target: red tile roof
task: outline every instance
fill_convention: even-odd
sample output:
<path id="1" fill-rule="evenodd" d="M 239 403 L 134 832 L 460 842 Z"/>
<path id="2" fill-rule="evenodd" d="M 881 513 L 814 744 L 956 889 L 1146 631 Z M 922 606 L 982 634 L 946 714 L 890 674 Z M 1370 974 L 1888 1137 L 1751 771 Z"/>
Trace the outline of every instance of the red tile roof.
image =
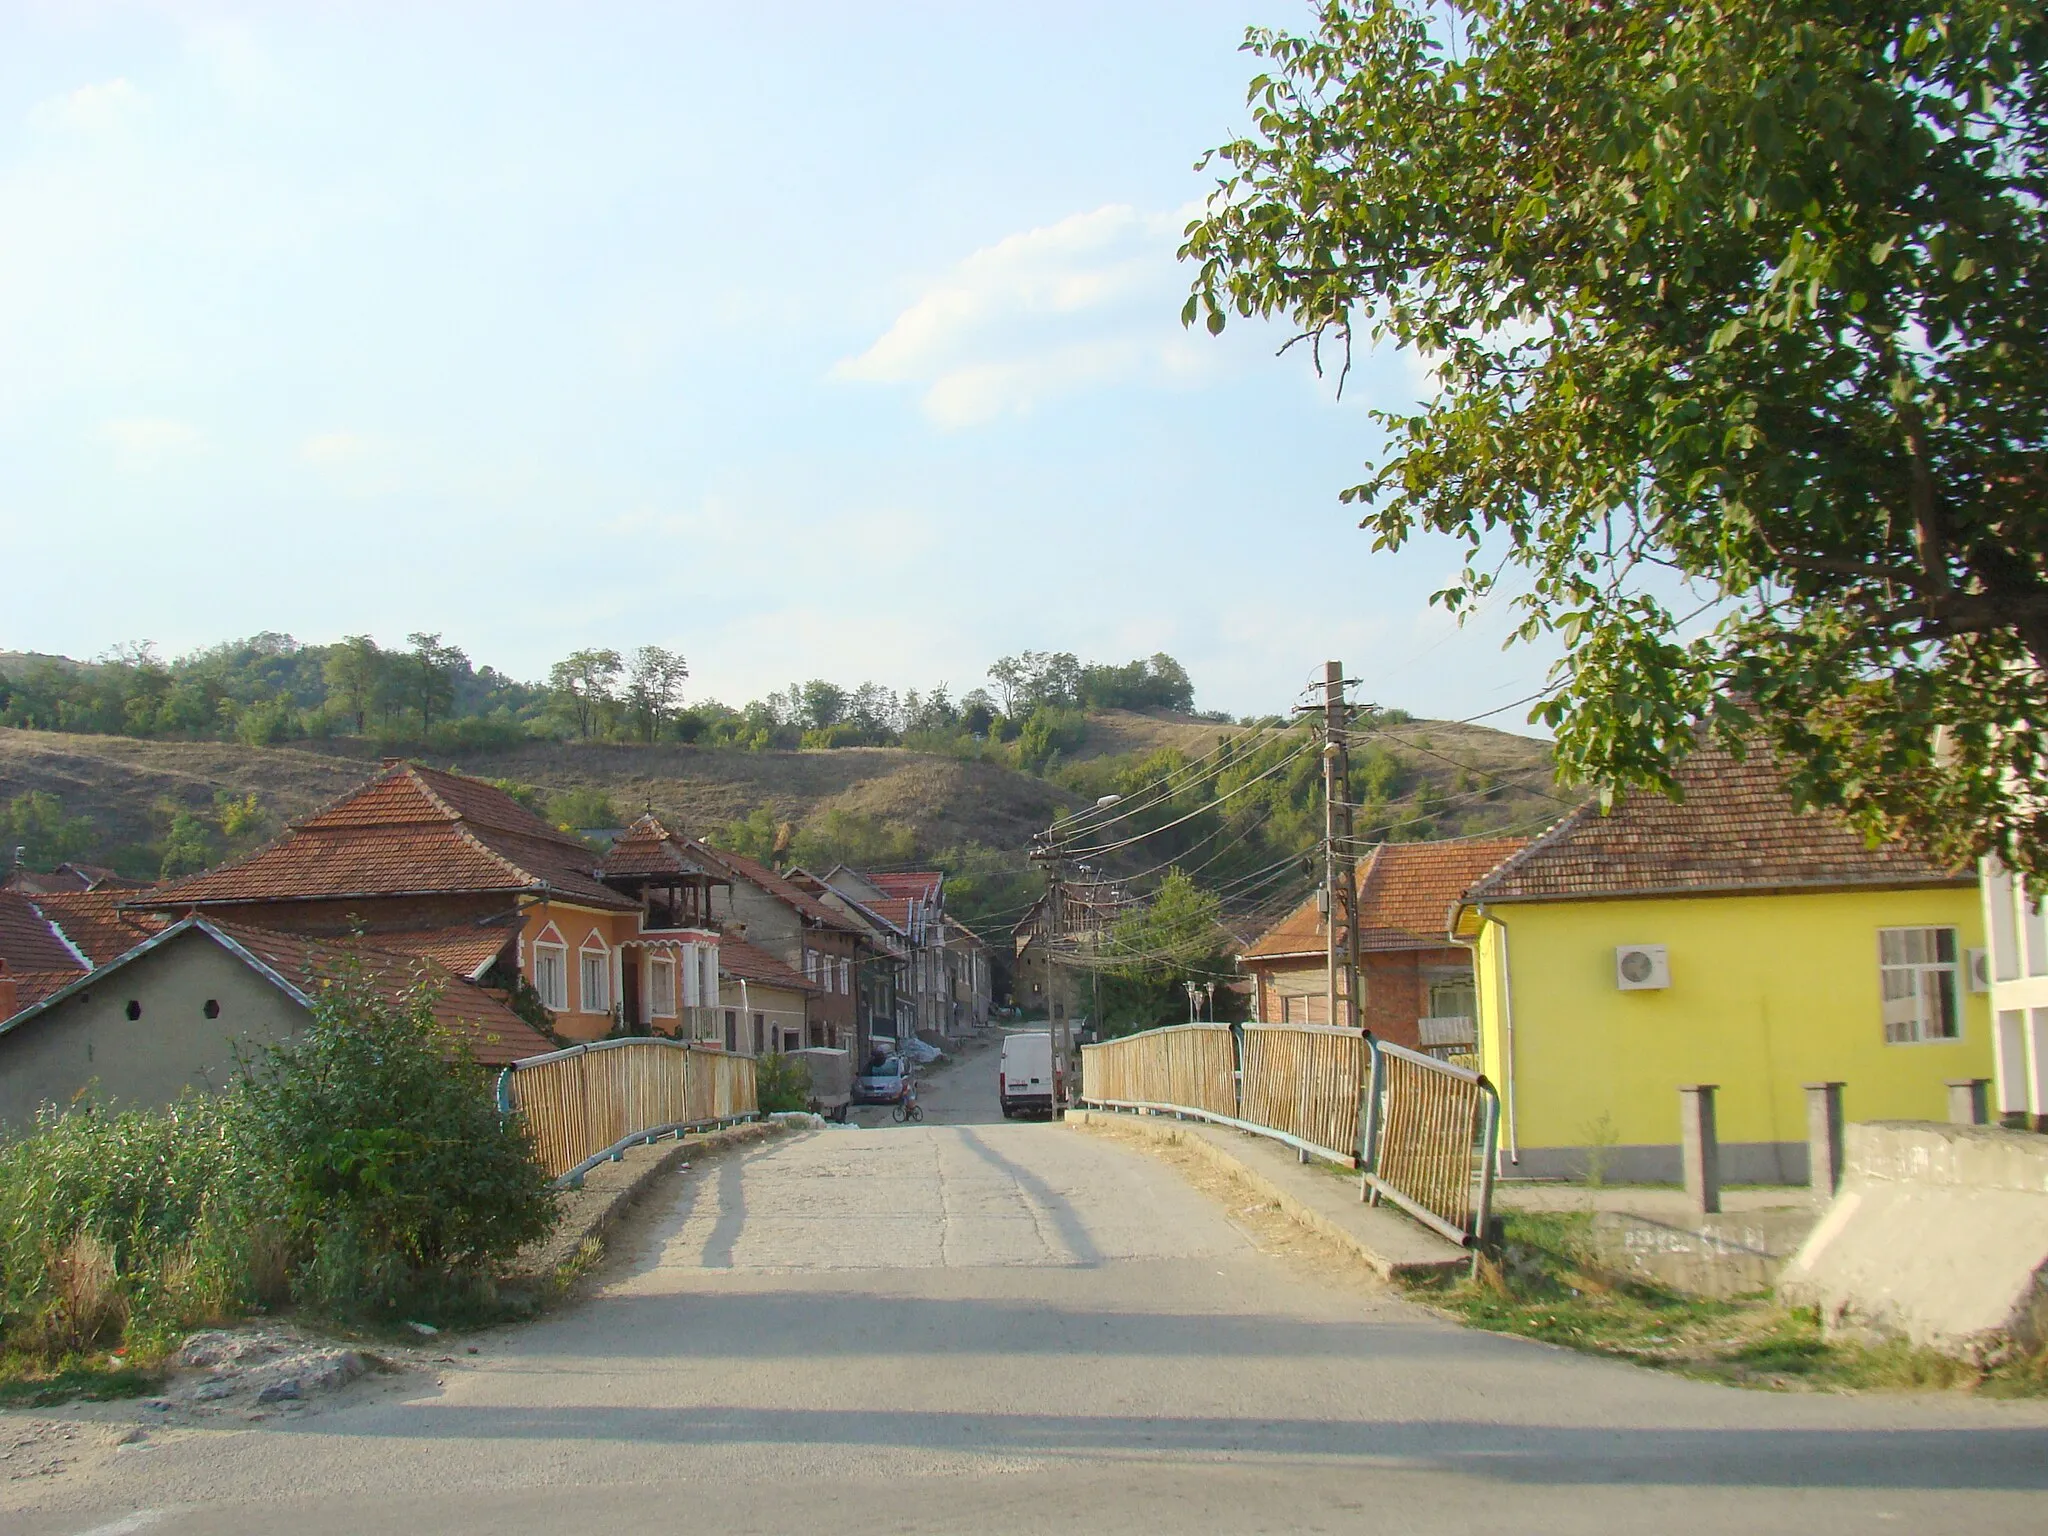
<path id="1" fill-rule="evenodd" d="M 167 920 L 155 914 L 122 910 L 120 903 L 130 898 L 127 891 L 102 888 L 96 891 L 51 893 L 34 897 L 34 903 L 65 939 L 82 952 L 93 966 L 103 966 L 146 940 L 164 927 Z"/>
<path id="2" fill-rule="evenodd" d="M 700 853 L 713 864 L 778 898 L 818 925 L 841 931 L 859 933 L 859 927 L 845 916 L 775 872 L 741 855 L 690 840 L 689 847 L 693 853 Z"/>
<path id="3" fill-rule="evenodd" d="M 28 895 L 17 891 L 0 891 L 0 958 L 16 973 L 65 971 L 83 973 L 89 966 L 53 927 L 48 917 Z"/>
<path id="4" fill-rule="evenodd" d="M 1595 803 L 1582 806 L 1470 889 L 1470 901 L 1542 901 L 1673 894 L 1747 894 L 1792 890 L 1968 884 L 1974 871 L 1945 869 L 1907 842 L 1892 842 L 1873 848 L 1836 813 L 1798 811 L 1784 787 L 1784 771 L 1770 752 L 1757 746 L 1742 760 L 1711 743 L 1697 748 L 1677 770 L 1684 799 L 1675 801 L 1649 791 L 1624 792 L 1605 815 Z"/>
<path id="5" fill-rule="evenodd" d="M 815 993 L 823 989 L 772 954 L 744 940 L 724 935 L 718 943 L 720 971 L 750 981 L 795 991 Z"/>
<path id="6" fill-rule="evenodd" d="M 598 856 L 580 841 L 549 826 L 504 793 L 481 781 L 412 764 L 399 764 L 243 859 L 138 896 L 129 904 L 159 910 L 264 902 L 426 894 L 522 892 L 614 910 L 629 910 L 638 905 L 598 881 Z"/>
<path id="7" fill-rule="evenodd" d="M 1380 845 L 1358 870 L 1361 950 L 1376 952 L 1445 947 L 1452 908 L 1468 887 L 1526 845 L 1526 838 L 1480 838 Z M 1243 955 L 1247 962 L 1326 953 L 1326 927 L 1313 897 L 1261 935 Z"/>
<path id="8" fill-rule="evenodd" d="M 466 979 L 477 977 L 514 944 L 519 932 L 516 928 L 501 926 L 469 926 L 422 930 L 376 930 L 371 941 L 379 950 L 430 958 Z"/>
<path id="9" fill-rule="evenodd" d="M 872 873 L 857 871 L 861 877 L 890 899 L 937 901 L 944 877 L 943 873 L 935 871 L 923 872 Z"/>
<path id="10" fill-rule="evenodd" d="M 672 831 L 650 812 L 635 820 L 605 854 L 600 868 L 607 877 L 635 878 L 677 875 L 725 877 L 699 854 L 709 851 L 693 840 Z"/>
<path id="11" fill-rule="evenodd" d="M 433 1007 L 434 1019 L 482 1065 L 504 1065 L 557 1048 L 509 1007 L 498 994 L 468 983 L 432 958 L 398 953 L 352 941 L 336 942 L 284 934 L 232 923 L 210 925 L 259 960 L 299 992 L 309 996 L 338 981 L 353 964 L 379 993 L 395 1001 L 414 986 L 425 984 L 439 991 Z"/>

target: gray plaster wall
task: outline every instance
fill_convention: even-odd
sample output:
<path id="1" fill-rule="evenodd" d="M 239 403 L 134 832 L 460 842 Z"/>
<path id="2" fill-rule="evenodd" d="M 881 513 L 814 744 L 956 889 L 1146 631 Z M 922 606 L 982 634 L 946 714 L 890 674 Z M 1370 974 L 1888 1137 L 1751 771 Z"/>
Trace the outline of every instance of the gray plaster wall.
<path id="1" fill-rule="evenodd" d="M 90 1088 L 98 1101 L 122 1108 L 160 1107 L 188 1088 L 217 1091 L 233 1079 L 237 1044 L 246 1052 L 292 1035 L 305 1023 L 305 1012 L 286 995 L 199 931 L 187 931 L 0 1036 L 0 1127 L 18 1131 L 32 1123 L 40 1105 L 67 1105 Z M 204 1016 L 208 999 L 220 1004 L 217 1019 Z M 141 1007 L 138 1019 L 126 1017 L 130 1001 Z"/>
<path id="2" fill-rule="evenodd" d="M 1505 1179 L 1586 1180 L 1596 1159 L 1602 1163 L 1605 1183 L 1683 1183 L 1681 1148 L 1676 1144 L 1619 1145 L 1602 1148 L 1585 1146 L 1521 1147 L 1518 1159 L 1509 1162 L 1503 1150 L 1499 1176 Z M 1806 1142 L 1719 1142 L 1720 1176 L 1722 1184 L 1806 1185 L 1809 1181 L 1809 1149 Z"/>

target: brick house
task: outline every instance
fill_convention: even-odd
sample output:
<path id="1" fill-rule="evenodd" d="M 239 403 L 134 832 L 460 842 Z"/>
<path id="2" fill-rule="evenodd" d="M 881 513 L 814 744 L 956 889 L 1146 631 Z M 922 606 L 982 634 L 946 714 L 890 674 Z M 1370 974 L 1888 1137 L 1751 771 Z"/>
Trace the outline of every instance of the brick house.
<path id="1" fill-rule="evenodd" d="M 1358 870 L 1363 1024 L 1377 1037 L 1409 1047 L 1469 1051 L 1474 1044 L 1475 986 L 1472 953 L 1446 936 L 1458 900 L 1470 886 L 1524 846 L 1527 840 L 1498 838 L 1380 845 Z M 1261 1022 L 1330 1024 L 1326 964 L 1329 920 L 1313 897 L 1260 936 L 1242 955 L 1240 964 L 1253 981 L 1253 1017 Z M 1340 968 L 1338 1022 L 1342 1022 L 1344 973 Z M 1337 934 L 1341 961 L 1345 935 Z"/>

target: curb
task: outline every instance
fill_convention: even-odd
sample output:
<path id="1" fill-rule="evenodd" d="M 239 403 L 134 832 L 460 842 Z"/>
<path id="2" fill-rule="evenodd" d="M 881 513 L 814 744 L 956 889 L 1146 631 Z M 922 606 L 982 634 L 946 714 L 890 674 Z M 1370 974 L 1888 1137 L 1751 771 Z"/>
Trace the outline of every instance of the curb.
<path id="1" fill-rule="evenodd" d="M 661 1179 L 681 1165 L 783 1132 L 787 1127 L 776 1120 L 765 1120 L 671 1141 L 652 1157 L 650 1145 L 629 1149 L 617 1163 L 600 1164 L 587 1175 L 584 1189 L 562 1191 L 564 1214 L 556 1228 L 519 1258 L 502 1284 L 546 1282 L 559 1273 L 593 1238 L 602 1239 Z M 623 1172 L 600 1184 L 598 1178 L 623 1164 Z"/>
<path id="2" fill-rule="evenodd" d="M 1330 1182 L 1322 1173 L 1302 1171 L 1294 1178 L 1317 1181 L 1304 1187 L 1327 1198 L 1309 1200 L 1302 1189 L 1290 1189 L 1293 1155 L 1273 1143 L 1200 1124 L 1161 1116 L 1075 1108 L 1067 1111 L 1065 1122 L 1069 1127 L 1097 1125 L 1130 1128 L 1160 1139 L 1177 1142 L 1219 1171 L 1235 1177 L 1272 1202 L 1290 1220 L 1343 1246 L 1384 1280 L 1405 1281 L 1460 1275 L 1471 1267 L 1471 1255 L 1388 1209 L 1352 1203 L 1350 1195 L 1320 1188 Z M 1229 1136 L 1248 1143 L 1241 1152 L 1224 1137 Z M 1333 1205 L 1345 1209 L 1343 1220 L 1333 1213 Z M 1274 1165 L 1269 1172 L 1255 1165 L 1262 1162 Z"/>

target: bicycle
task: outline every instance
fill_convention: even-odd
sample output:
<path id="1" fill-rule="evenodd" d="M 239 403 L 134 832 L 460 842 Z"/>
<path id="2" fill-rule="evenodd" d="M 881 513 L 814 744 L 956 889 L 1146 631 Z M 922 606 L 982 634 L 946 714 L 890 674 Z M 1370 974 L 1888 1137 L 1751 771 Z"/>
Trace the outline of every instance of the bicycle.
<path id="1" fill-rule="evenodd" d="M 897 1101 L 892 1112 L 892 1118 L 897 1123 L 921 1122 L 924 1118 L 921 1106 L 917 1100 L 914 1088 L 907 1085 L 904 1091 Z"/>

